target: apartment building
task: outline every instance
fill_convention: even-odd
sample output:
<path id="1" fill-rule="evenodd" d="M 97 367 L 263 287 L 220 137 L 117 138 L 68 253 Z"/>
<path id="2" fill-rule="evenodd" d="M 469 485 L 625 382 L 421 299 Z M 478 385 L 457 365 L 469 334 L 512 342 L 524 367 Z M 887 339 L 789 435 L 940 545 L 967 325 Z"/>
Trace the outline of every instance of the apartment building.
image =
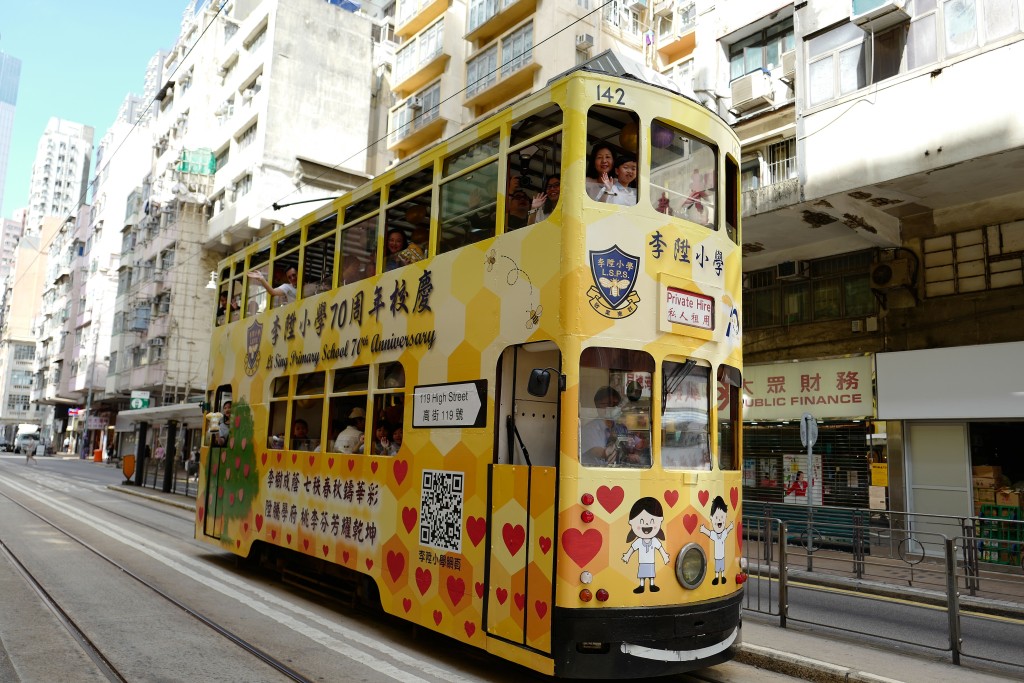
<path id="1" fill-rule="evenodd" d="M 3 199 L 10 149 L 20 76 L 21 63 L 19 59 L 0 51 L 0 219 L 3 215 Z"/>
<path id="2" fill-rule="evenodd" d="M 328 0 L 231 0 L 219 4 L 189 3 L 178 40 L 162 61 L 160 83 L 147 125 L 152 147 L 148 172 L 139 175 L 120 229 L 119 263 L 107 380 L 103 400 L 123 411 L 129 408 L 130 395 L 144 396 L 150 408 L 198 401 L 206 388 L 209 334 L 215 312 L 214 289 L 206 287 L 219 258 L 306 213 L 318 202 L 355 187 L 389 162 L 390 156 L 367 152 L 377 127 L 372 94 L 386 84 L 392 37 L 385 12 L 368 5 L 360 14 Z M 123 452 L 135 452 L 135 421 L 124 416 L 115 422 Z M 166 438 L 165 420 L 152 424 L 157 438 Z"/>
<path id="3" fill-rule="evenodd" d="M 63 219 L 74 214 L 80 201 L 84 200 L 90 169 L 94 134 L 94 130 L 91 126 L 51 117 L 38 144 L 30 181 L 26 233 L 37 233 L 45 216 L 57 216 Z"/>
<path id="4" fill-rule="evenodd" d="M 996 466 L 1012 483 L 1024 479 L 1014 451 L 1024 433 L 1024 376 L 1017 361 L 1024 352 L 1024 329 L 1019 312 L 1024 299 L 1024 198 L 1014 171 L 1024 158 L 1024 130 L 1019 113 L 1024 97 L 1002 83 L 1024 60 L 1024 9 L 1019 2 L 900 0 L 811 1 L 804 3 L 727 3 L 716 31 L 721 57 L 729 61 L 728 108 L 743 141 L 745 388 L 745 482 L 748 498 L 783 501 L 786 482 L 800 469 L 811 474 L 814 503 L 964 516 L 978 513 L 992 493 L 972 489 L 971 467 Z M 817 456 L 807 457 L 799 433 L 806 414 L 818 425 Z"/>

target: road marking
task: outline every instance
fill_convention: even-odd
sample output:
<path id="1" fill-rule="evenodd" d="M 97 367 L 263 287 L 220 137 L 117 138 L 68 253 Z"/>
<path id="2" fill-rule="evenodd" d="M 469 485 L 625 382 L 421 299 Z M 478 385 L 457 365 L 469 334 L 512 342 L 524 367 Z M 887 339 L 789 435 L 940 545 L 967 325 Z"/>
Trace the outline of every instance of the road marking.
<path id="1" fill-rule="evenodd" d="M 474 683 L 469 679 L 415 658 L 380 641 L 348 628 L 247 583 L 235 576 L 206 563 L 176 553 L 174 558 L 164 553 L 173 552 L 155 542 L 94 518 L 81 516 L 81 512 L 63 503 L 48 499 L 32 489 L 10 481 L 2 481 L 8 486 L 53 509 L 66 515 L 127 546 L 145 554 L 169 568 L 214 590 L 288 627 L 335 652 L 403 683 L 428 683 L 425 679 L 380 660 L 379 656 L 353 647 L 355 643 L 392 658 L 407 666 L 450 683 Z M 294 614 L 317 624 L 352 642 L 345 642 L 299 621 L 294 617 L 273 607 L 289 610 Z M 196 576 L 196 570 L 208 573 L 209 577 Z"/>

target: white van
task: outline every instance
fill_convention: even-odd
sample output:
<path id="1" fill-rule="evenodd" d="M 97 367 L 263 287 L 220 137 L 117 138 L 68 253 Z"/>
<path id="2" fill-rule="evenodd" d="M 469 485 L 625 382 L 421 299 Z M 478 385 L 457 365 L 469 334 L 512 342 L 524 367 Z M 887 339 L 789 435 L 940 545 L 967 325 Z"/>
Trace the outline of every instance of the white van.
<path id="1" fill-rule="evenodd" d="M 14 449 L 16 453 L 34 452 L 39 442 L 39 431 L 37 425 L 26 424 L 19 426 L 17 434 L 15 438 Z"/>

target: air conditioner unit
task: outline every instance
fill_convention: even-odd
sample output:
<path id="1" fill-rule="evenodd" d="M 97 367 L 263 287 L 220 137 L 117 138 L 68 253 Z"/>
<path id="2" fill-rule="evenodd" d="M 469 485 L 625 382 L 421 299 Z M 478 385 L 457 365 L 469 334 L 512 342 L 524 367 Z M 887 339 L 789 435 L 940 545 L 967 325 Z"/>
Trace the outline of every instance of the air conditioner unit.
<path id="1" fill-rule="evenodd" d="M 786 261 L 776 265 L 776 271 L 775 276 L 777 280 L 792 280 L 803 279 L 807 277 L 809 273 L 809 268 L 807 263 L 803 261 Z"/>
<path id="2" fill-rule="evenodd" d="M 906 0 L 851 0 L 851 21 L 866 31 L 877 32 L 910 20 L 910 14 L 905 10 Z"/>
<path id="3" fill-rule="evenodd" d="M 891 289 L 912 286 L 912 265 L 910 259 L 898 258 L 887 261 L 876 261 L 871 267 L 871 287 L 875 289 Z"/>
<path id="4" fill-rule="evenodd" d="M 594 45 L 594 35 L 587 33 L 576 35 L 576 49 L 579 51 L 585 51 L 591 49 Z"/>
<path id="5" fill-rule="evenodd" d="M 153 278 L 155 282 L 160 283 L 164 281 L 164 271 L 160 270 L 156 270 L 154 273 Z"/>
<path id="6" fill-rule="evenodd" d="M 790 50 L 790 51 L 783 53 L 781 57 L 781 77 L 784 81 L 791 82 L 795 78 L 796 64 L 796 50 Z"/>
<path id="7" fill-rule="evenodd" d="M 157 337 L 149 339 L 149 346 L 164 346 L 166 340 L 162 337 Z"/>
<path id="8" fill-rule="evenodd" d="M 408 99 L 407 103 L 407 107 L 414 110 L 422 110 L 423 106 L 423 102 L 422 98 L 417 96 L 413 96 Z"/>
<path id="9" fill-rule="evenodd" d="M 767 73 L 759 70 L 737 79 L 731 83 L 732 103 L 732 109 L 740 114 L 772 103 L 774 95 L 771 81 Z"/>

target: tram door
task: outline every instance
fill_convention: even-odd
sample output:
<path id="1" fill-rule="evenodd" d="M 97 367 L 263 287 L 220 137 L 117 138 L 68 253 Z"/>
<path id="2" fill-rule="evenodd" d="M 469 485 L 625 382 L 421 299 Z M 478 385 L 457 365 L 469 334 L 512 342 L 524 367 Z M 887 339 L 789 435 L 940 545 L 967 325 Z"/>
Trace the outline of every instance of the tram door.
<path id="1" fill-rule="evenodd" d="M 232 398 L 230 385 L 225 385 L 217 389 L 216 404 L 219 412 L 227 414 L 224 425 L 227 429 L 212 433 L 206 431 L 204 426 L 204 441 L 208 444 L 206 466 L 204 470 L 206 476 L 204 505 L 203 533 L 207 536 L 219 539 L 223 533 L 224 521 L 222 506 L 226 473 L 227 469 L 226 464 L 228 445 L 221 435 L 230 432 L 229 408 Z"/>
<path id="2" fill-rule="evenodd" d="M 491 634 L 542 652 L 550 652 L 550 629 L 553 604 L 553 569 L 555 552 L 557 507 L 555 498 L 557 482 L 560 354 L 554 343 L 543 342 L 507 348 L 499 362 L 496 424 L 499 441 L 490 473 L 490 553 L 485 620 L 487 631 Z M 549 368 L 550 380 L 546 393 L 540 397 L 527 392 L 531 370 Z"/>

